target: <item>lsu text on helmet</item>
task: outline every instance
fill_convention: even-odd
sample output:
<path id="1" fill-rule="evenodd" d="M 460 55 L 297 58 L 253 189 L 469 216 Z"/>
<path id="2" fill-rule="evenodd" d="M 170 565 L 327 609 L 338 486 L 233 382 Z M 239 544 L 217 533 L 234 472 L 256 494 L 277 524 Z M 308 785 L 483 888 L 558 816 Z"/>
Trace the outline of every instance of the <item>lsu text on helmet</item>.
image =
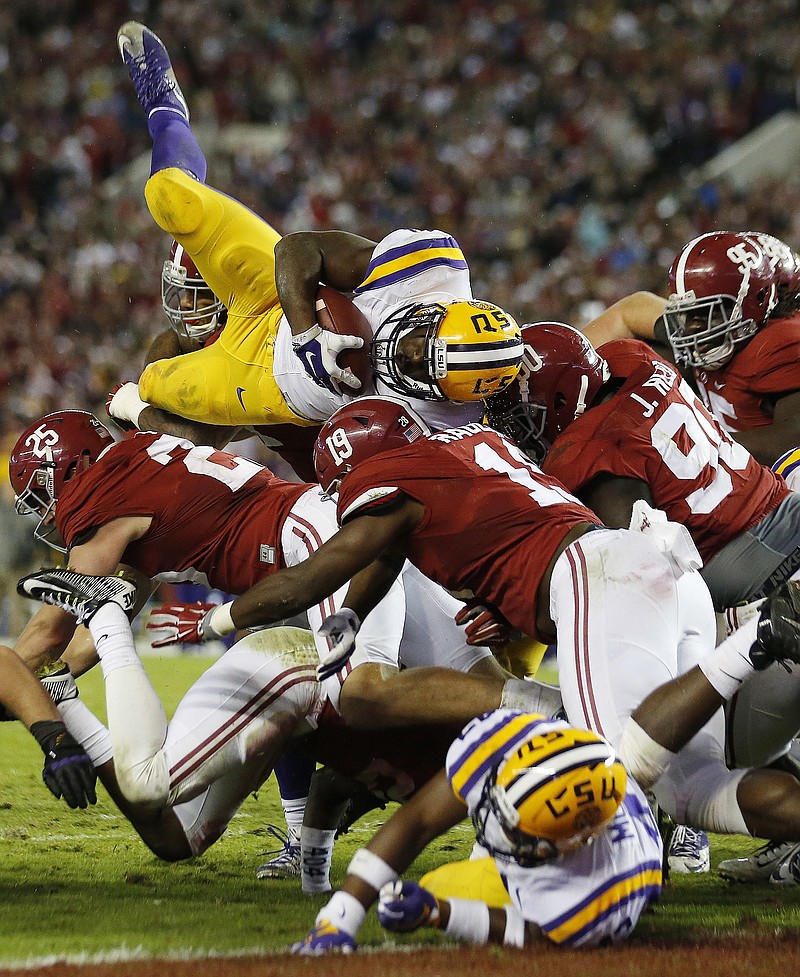
<path id="1" fill-rule="evenodd" d="M 511 439 L 538 464 L 542 462 L 556 437 L 591 405 L 610 375 L 608 365 L 582 333 L 567 324 L 558 322 L 542 322 L 522 326 L 524 350 L 520 371 L 515 380 L 502 391 L 485 402 L 487 418 L 490 425 Z"/>
<path id="2" fill-rule="evenodd" d="M 751 232 L 714 231 L 699 236 L 687 244 L 675 259 L 670 269 L 671 296 L 663 318 L 677 364 L 710 370 L 719 369 L 731 359 L 739 345 L 749 340 L 765 323 L 778 302 L 778 284 L 776 272 L 762 242 Z"/>
<path id="3" fill-rule="evenodd" d="M 96 461 L 100 454 L 114 442 L 112 435 L 91 413 L 78 410 L 62 410 L 47 415 L 29 426 L 18 439 L 12 450 L 9 463 L 10 480 L 16 497 L 15 508 L 19 514 L 39 516 L 39 521 L 34 531 L 35 537 L 62 552 L 67 552 L 57 541 L 55 526 L 50 517 L 64 483 Z"/>
<path id="4" fill-rule="evenodd" d="M 553 728 L 534 735 L 497 765 L 487 778 L 473 816 L 478 842 L 494 856 L 506 861 L 514 861 L 524 867 L 533 867 L 577 849 L 604 831 L 614 817 L 625 795 L 627 780 L 625 769 L 608 743 L 595 734 L 560 723 Z M 499 826 L 500 836 L 490 825 L 493 821 Z M 502 839 L 495 844 L 491 837 Z"/>
<path id="5" fill-rule="evenodd" d="M 196 267 L 192 258 L 178 242 L 173 242 L 169 257 L 164 263 L 162 271 L 162 305 L 173 329 L 178 335 L 200 345 L 227 321 L 227 311 L 220 299 L 210 289 Z"/>
<path id="6" fill-rule="evenodd" d="M 511 316 L 495 305 L 472 300 L 446 303 L 414 304 L 401 309 L 382 323 L 373 340 L 371 352 L 374 375 L 394 391 L 414 398 L 432 401 L 478 401 L 506 387 L 516 376 L 522 358 L 522 343 L 519 326 Z"/>
<path id="7" fill-rule="evenodd" d="M 430 433 L 427 423 L 404 401 L 391 397 L 368 396 L 357 399 L 336 411 L 320 429 L 314 448 L 314 464 L 319 483 L 326 494 L 337 493 L 342 478 L 359 463 L 374 455 L 408 445 Z"/>

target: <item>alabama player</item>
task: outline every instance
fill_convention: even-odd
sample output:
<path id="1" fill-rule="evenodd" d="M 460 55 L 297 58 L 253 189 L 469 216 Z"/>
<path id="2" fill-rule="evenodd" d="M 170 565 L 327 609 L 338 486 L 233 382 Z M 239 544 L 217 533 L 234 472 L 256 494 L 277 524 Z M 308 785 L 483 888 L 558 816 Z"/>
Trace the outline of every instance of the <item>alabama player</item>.
<path id="1" fill-rule="evenodd" d="M 669 269 L 672 295 L 664 313 L 665 330 L 678 364 L 691 370 L 702 399 L 726 429 L 762 463 L 770 465 L 786 450 L 800 443 L 800 259 L 787 245 L 770 235 L 760 233 L 715 231 L 700 236 L 687 243 Z"/>
<path id="2" fill-rule="evenodd" d="M 544 939 L 562 947 L 592 947 L 621 942 L 631 934 L 644 910 L 660 896 L 662 847 L 658 829 L 642 791 L 629 776 L 608 743 L 596 735 L 544 717 L 498 709 L 469 723 L 449 748 L 446 767 L 406 805 L 399 809 L 352 859 L 344 885 L 319 912 L 314 926 L 304 940 L 293 947 L 295 953 L 315 955 L 332 951 L 352 951 L 367 909 L 380 897 L 377 913 L 384 928 L 407 933 L 424 926 L 440 929 L 445 936 L 479 944 L 490 942 L 519 947 Z M 470 814 L 479 841 L 491 858 L 436 870 L 419 885 L 397 878 L 429 843 Z M 450 876 L 448 892 L 453 890 L 452 872 L 481 868 L 481 861 L 496 865 L 506 887 L 496 906 L 460 888 L 444 897 L 440 876 Z"/>
<path id="3" fill-rule="evenodd" d="M 609 342 L 596 351 L 582 334 L 563 323 L 540 323 L 523 328 L 526 352 L 520 379 L 487 405 L 488 419 L 591 507 L 608 526 L 629 526 L 636 503 L 642 499 L 688 529 L 705 563 L 701 571 L 719 611 L 763 596 L 797 571 L 800 540 L 800 501 L 772 471 L 759 463 L 723 429 L 719 421 L 706 409 L 677 371 L 645 344 L 632 340 Z M 771 668 L 749 683 L 728 710 L 727 748 L 730 765 L 745 767 L 790 761 L 789 744 L 799 725 L 800 670 L 787 675 Z"/>
<path id="4" fill-rule="evenodd" d="M 472 592 L 494 605 L 514 628 L 547 641 L 557 641 L 561 690 L 568 716 L 618 744 L 627 717 L 652 689 L 694 665 L 714 644 L 715 621 L 708 591 L 697 574 L 683 572 L 701 562 L 687 535 L 684 555 L 662 552 L 645 534 L 601 527 L 596 516 L 497 432 L 477 423 L 426 436 L 424 422 L 403 402 L 370 396 L 341 409 L 323 426 L 314 456 L 322 488 L 338 492 L 340 531 L 305 562 L 267 578 L 229 605 L 230 628 L 258 626 L 311 604 L 323 593 L 354 577 L 344 601 L 353 616 L 330 623 L 336 652 L 344 662 L 355 645 L 359 622 L 374 606 L 404 557 L 451 591 Z M 773 771 L 728 771 L 724 764 L 722 718 L 715 718 L 680 755 L 655 788 L 660 803 L 674 817 L 724 832 L 748 832 L 769 822 L 760 793 Z M 754 618 L 726 640 L 718 654 L 732 658 L 730 670 L 754 670 L 747 653 L 755 642 L 757 622 Z M 800 799 L 800 782 L 783 786 Z M 777 832 L 787 831 L 786 822 L 774 822 Z"/>
<path id="5" fill-rule="evenodd" d="M 394 801 L 406 801 L 442 766 L 447 748 L 457 728 L 444 724 L 357 733 L 340 718 L 315 675 L 317 656 L 312 633 L 292 627 L 272 628 L 248 635 L 235 644 L 198 679 L 181 700 L 169 722 L 135 647 L 128 616 L 136 600 L 136 585 L 123 577 L 88 576 L 66 569 L 33 573 L 19 582 L 20 594 L 50 601 L 89 629 L 99 656 L 106 687 L 108 730 L 93 716 L 78 695 L 74 680 L 58 705 L 68 726 L 76 736 L 84 736 L 102 782 L 149 848 L 161 859 L 176 861 L 201 854 L 221 836 L 246 797 L 264 783 L 281 753 L 290 744 Z M 139 724 L 131 724 L 126 698 L 134 700 Z"/>
<path id="6" fill-rule="evenodd" d="M 466 261 L 454 238 L 440 231 L 396 231 L 379 243 L 345 232 L 303 233 L 285 238 L 237 201 L 204 184 L 206 162 L 189 125 L 189 114 L 165 48 L 159 38 L 140 23 L 128 22 L 117 32 L 120 52 L 146 114 L 153 143 L 151 175 L 144 192 L 153 218 L 190 254 L 201 276 L 227 309 L 227 324 L 217 343 L 181 358 L 153 362 L 145 369 L 138 383 L 119 390 L 109 408 L 113 416 L 140 426 L 138 417 L 148 404 L 198 422 L 238 426 L 285 423 L 308 425 L 324 420 L 339 406 L 356 395 L 361 384 L 352 372 L 337 366 L 336 355 L 343 349 L 362 346 L 363 339 L 326 332 L 316 324 L 315 298 L 320 281 L 353 295 L 376 333 L 371 352 L 377 390 L 388 388 L 422 401 L 422 410 L 435 426 L 442 427 L 480 414 L 478 401 L 514 378 L 522 354 L 518 328 L 513 319 L 496 306 L 473 301 Z"/>

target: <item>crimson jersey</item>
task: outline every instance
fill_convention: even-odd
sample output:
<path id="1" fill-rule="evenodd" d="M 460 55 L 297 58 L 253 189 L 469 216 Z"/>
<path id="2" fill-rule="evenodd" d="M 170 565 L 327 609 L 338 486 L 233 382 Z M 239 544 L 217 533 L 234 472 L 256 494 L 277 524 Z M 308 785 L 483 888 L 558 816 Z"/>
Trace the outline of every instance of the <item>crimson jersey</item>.
<path id="1" fill-rule="evenodd" d="M 800 315 L 771 321 L 754 336 L 725 366 L 713 371 L 695 369 L 695 379 L 704 403 L 720 420 L 727 431 L 739 432 L 770 425 L 773 419 L 772 406 L 776 397 L 800 390 Z"/>
<path id="2" fill-rule="evenodd" d="M 599 351 L 610 367 L 612 377 L 623 382 L 613 397 L 587 411 L 556 438 L 542 468 L 576 492 L 601 473 L 642 480 L 649 485 L 655 506 L 664 511 L 671 520 L 686 525 L 705 561 L 772 510 L 789 492 L 783 480 L 757 461 L 725 432 L 672 366 L 641 341 L 621 340 L 604 344 Z"/>
<path id="3" fill-rule="evenodd" d="M 536 637 L 536 595 L 546 568 L 568 531 L 580 523 L 598 523 L 597 517 L 564 489 L 558 482 L 542 473 L 515 445 L 488 427 L 475 423 L 431 435 L 409 445 L 367 459 L 343 477 L 338 502 L 339 519 L 342 524 L 355 514 L 376 512 L 405 495 L 419 501 L 426 510 L 418 527 L 398 545 L 408 560 L 427 576 L 453 592 L 470 591 L 494 603 L 513 626 Z"/>
<path id="4" fill-rule="evenodd" d="M 150 516 L 153 521 L 144 536 L 127 547 L 122 561 L 151 577 L 168 573 L 171 579 L 198 579 L 203 573 L 209 585 L 232 594 L 242 593 L 282 565 L 281 528 L 291 507 L 310 485 L 282 481 L 260 465 L 242 457 L 166 435 L 140 433 L 107 449 L 94 464 L 67 482 L 59 495 L 56 511 L 57 526 L 68 548 L 88 531 L 123 516 Z"/>

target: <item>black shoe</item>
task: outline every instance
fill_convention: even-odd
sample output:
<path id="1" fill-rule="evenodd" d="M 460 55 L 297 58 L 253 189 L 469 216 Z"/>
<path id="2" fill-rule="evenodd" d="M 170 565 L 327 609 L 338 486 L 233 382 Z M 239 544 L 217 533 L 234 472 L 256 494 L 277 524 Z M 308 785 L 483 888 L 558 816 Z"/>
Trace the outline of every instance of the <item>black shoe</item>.
<path id="1" fill-rule="evenodd" d="M 137 589 L 135 584 L 121 576 L 96 576 L 79 573 L 68 568 L 42 569 L 19 580 L 16 590 L 20 595 L 59 607 L 76 617 L 79 624 L 87 624 L 100 607 L 110 602 L 116 603 L 129 615 L 136 602 Z"/>
<path id="2" fill-rule="evenodd" d="M 763 670 L 775 661 L 779 662 L 788 668 L 787 662 L 800 663 L 800 582 L 791 580 L 781 585 L 761 606 L 756 639 L 749 651 L 750 658 L 756 670 Z"/>
<path id="3" fill-rule="evenodd" d="M 386 801 L 371 791 L 366 786 L 360 785 L 350 797 L 339 821 L 336 832 L 336 839 L 348 833 L 353 824 L 366 814 L 372 810 L 385 809 Z"/>

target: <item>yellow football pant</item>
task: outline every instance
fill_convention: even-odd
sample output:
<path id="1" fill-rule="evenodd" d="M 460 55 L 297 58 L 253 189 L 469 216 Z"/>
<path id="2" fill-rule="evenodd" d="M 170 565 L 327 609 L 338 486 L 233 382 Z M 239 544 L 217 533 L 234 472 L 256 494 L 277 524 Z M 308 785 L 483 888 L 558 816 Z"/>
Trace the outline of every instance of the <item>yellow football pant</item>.
<path id="1" fill-rule="evenodd" d="M 479 859 L 448 863 L 426 874 L 420 881 L 420 885 L 432 892 L 438 899 L 460 898 L 481 901 L 495 908 L 500 908 L 512 902 L 498 872 L 493 857 Z"/>
<path id="2" fill-rule="evenodd" d="M 275 283 L 275 246 L 281 235 L 241 203 L 196 180 L 178 168 L 168 168 L 155 173 L 146 184 L 145 197 L 154 221 L 190 253 L 203 278 L 228 309 L 228 321 L 218 340 L 210 346 L 175 358 L 157 361 L 146 367 L 139 381 L 140 397 L 154 406 L 197 422 L 219 425 L 242 426 L 287 423 L 309 426 L 315 423 L 298 417 L 287 405 L 273 377 L 274 340 L 282 314 Z"/>

